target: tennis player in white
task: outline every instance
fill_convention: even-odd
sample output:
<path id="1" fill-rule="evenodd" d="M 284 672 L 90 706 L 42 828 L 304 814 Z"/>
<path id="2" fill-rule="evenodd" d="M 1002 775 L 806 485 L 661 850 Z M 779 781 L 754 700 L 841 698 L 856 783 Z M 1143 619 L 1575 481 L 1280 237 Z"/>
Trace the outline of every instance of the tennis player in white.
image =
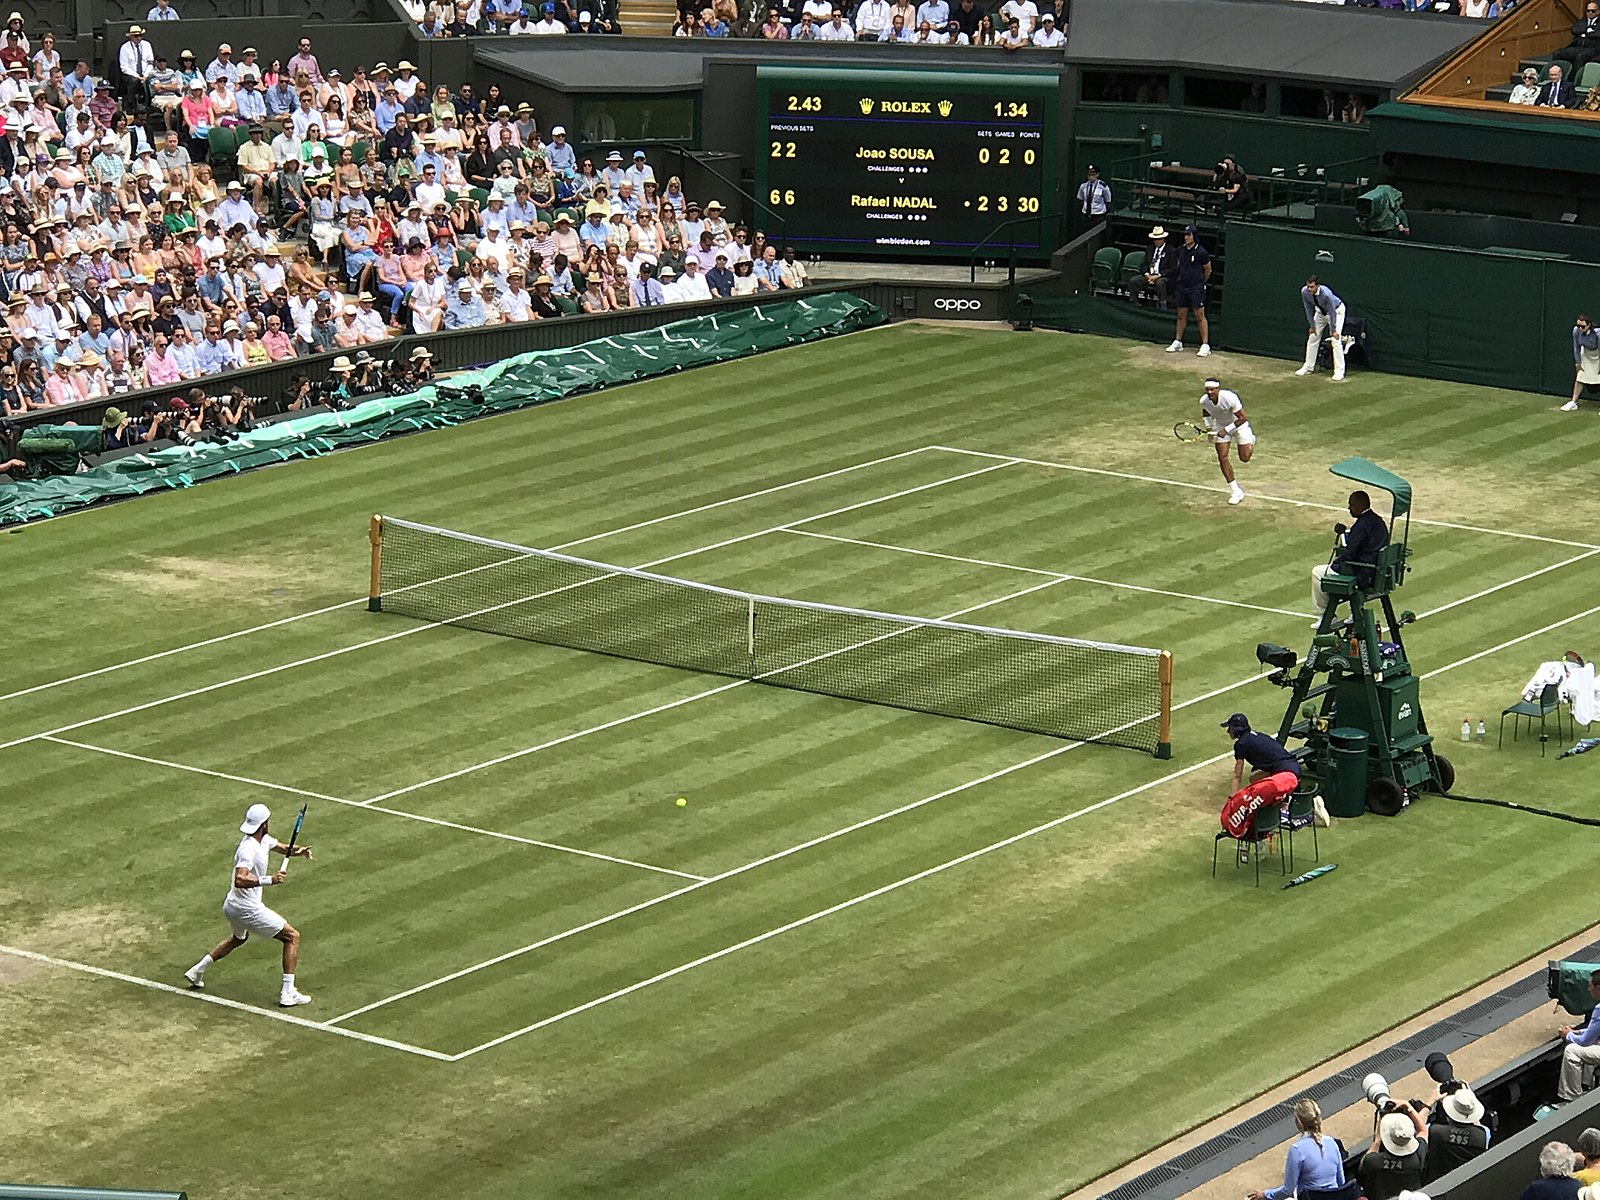
<path id="1" fill-rule="evenodd" d="M 285 882 L 286 872 L 282 867 L 274 874 L 269 869 L 268 852 L 287 853 L 310 860 L 312 856 L 309 846 L 296 845 L 293 851 L 269 835 L 270 810 L 265 804 L 251 804 L 240 830 L 244 835 L 235 853 L 231 887 L 221 909 L 233 932 L 184 974 L 192 989 L 203 989 L 205 969 L 246 942 L 251 933 L 282 942 L 282 986 L 278 1005 L 290 1007 L 311 1003 L 311 997 L 295 988 L 295 976 L 301 934 L 264 903 L 260 889 Z"/>
<path id="2" fill-rule="evenodd" d="M 1240 463 L 1248 462 L 1252 456 L 1256 438 L 1251 428 L 1239 396 L 1233 391 L 1221 388 L 1219 381 L 1210 378 L 1204 382 L 1204 392 L 1200 401 L 1204 427 L 1215 446 L 1222 475 L 1230 487 L 1229 505 L 1240 504 L 1246 495 L 1235 479 L 1230 457 L 1229 445 L 1237 446 Z"/>

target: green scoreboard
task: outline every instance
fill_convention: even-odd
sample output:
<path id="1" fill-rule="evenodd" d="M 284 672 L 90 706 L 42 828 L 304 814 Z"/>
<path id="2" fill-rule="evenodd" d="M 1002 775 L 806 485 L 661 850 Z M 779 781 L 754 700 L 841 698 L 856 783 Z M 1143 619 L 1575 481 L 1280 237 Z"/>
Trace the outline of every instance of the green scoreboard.
<path id="1" fill-rule="evenodd" d="M 800 252 L 844 257 L 866 254 L 961 258 L 1008 221 L 1055 211 L 1057 76 L 1024 72 L 992 73 L 927 70 L 818 69 L 762 66 L 757 69 L 755 173 L 759 225 Z M 1000 246 L 1038 252 L 1054 249 L 1051 220 L 1017 224 L 996 235 Z"/>

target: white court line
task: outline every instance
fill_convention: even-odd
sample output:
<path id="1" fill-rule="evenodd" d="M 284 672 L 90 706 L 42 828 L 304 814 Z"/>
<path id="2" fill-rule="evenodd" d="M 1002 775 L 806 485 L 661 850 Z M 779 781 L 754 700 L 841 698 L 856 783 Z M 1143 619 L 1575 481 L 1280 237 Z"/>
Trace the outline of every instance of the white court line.
<path id="1" fill-rule="evenodd" d="M 1215 493 L 1226 492 L 1225 488 L 1193 482 L 1011 455 L 1004 455 L 947 446 L 936 446 L 932 449 L 951 453 L 1023 463 L 1073 472 Z M 1414 518 L 1413 524 L 1493 535 L 1600 552 L 1600 545 L 1527 533 L 1482 527 L 1446 521 Z M 1344 506 L 1253 492 L 1249 492 L 1250 499 L 1343 513 L 1347 511 Z"/>
<path id="2" fill-rule="evenodd" d="M 1596 605 L 1581 612 L 1546 625 L 1538 629 L 1503 642 L 1497 645 L 1424 673 L 1421 678 L 1431 678 L 1461 666 L 1466 665 L 1503 650 L 1517 645 L 1599 613 L 1600 605 Z"/>
<path id="3" fill-rule="evenodd" d="M 659 983 L 931 876 L 989 854 L 1232 757 L 1231 750 L 1212 757 L 962 855 L 706 955 L 492 1039 L 450 1057 L 455 1062 Z M 1425 673 L 1423 678 L 1431 678 L 1600 613 L 1600 604 Z M 1263 677 L 1254 676 L 1184 704 L 1195 703 Z M 1069 746 L 1033 760 L 1050 757 Z M 711 883 L 727 876 L 717 876 L 706 882 Z"/>
<path id="4" fill-rule="evenodd" d="M 867 902 L 940 873 L 1008 847 L 1232 757 L 1229 751 L 1214 756 L 982 847 L 726 947 L 489 1040 L 450 1057 L 450 1061 L 456 1062 L 631 994 Z"/>
<path id="5" fill-rule="evenodd" d="M 785 673 L 824 659 L 894 637 L 918 627 L 909 626 L 836 650 L 831 650 L 798 663 L 791 663 L 747 679 L 739 679 L 660 705 L 554 738 L 541 743 L 388 792 L 362 803 L 372 805 L 440 783 L 449 781 L 512 761 L 647 717 L 667 711 L 753 683 L 760 682 L 769 675 Z M 939 616 L 936 620 L 951 620 L 1052 586 L 1061 580 L 1051 580 Z"/>
<path id="6" fill-rule="evenodd" d="M 1418 620 L 1431 617 L 1461 605 L 1530 580 L 1600 554 L 1600 550 L 1591 550 L 1568 558 L 1554 564 L 1526 573 L 1511 580 L 1500 583 L 1418 614 Z"/>
<path id="7" fill-rule="evenodd" d="M 697 883 L 636 904 L 622 910 L 575 926 L 330 1019 L 338 1023 L 497 965 L 715 883 L 736 877 L 755 869 L 827 843 L 1070 752 L 1090 743 L 1081 740 L 1059 745 L 1011 765 L 812 838 L 728 870 Z M 1174 711 L 1202 703 L 1266 677 L 1259 672 L 1174 705 Z M 1100 736 L 1120 731 L 1124 726 Z"/>
<path id="8" fill-rule="evenodd" d="M 342 1028 L 286 1012 L 233 1000 L 204 991 L 197 991 L 87 964 L 0 944 L 0 953 L 51 966 L 109 979 L 212 1004 L 222 1007 L 251 1013 L 289 1024 L 342 1036 L 367 1043 L 444 1062 L 453 1061 L 451 1056 L 420 1046 Z"/>
<path id="9" fill-rule="evenodd" d="M 365 596 L 353 599 L 113 664 L 49 682 L 1 694 L 0 703 L 199 649 L 330 613 L 367 604 Z M 931 451 L 934 447 L 925 446 L 861 462 L 856 464 L 627 525 L 549 547 L 552 551 L 561 551 L 683 517 L 697 514 L 858 471 Z M 430 585 L 443 579 L 426 581 Z"/>
<path id="10" fill-rule="evenodd" d="M 1126 583 L 1000 562 L 914 548 L 901 545 L 852 538 L 802 529 L 792 528 L 782 531 L 802 536 L 914 555 L 1051 577 L 1057 580 L 1080 582 L 1112 588 L 1239 608 L 1298 618 L 1313 618 L 1316 614 Z"/>
<path id="11" fill-rule="evenodd" d="M 0 743 L 0 750 L 66 733 L 261 678 L 428 631 L 448 624 L 526 602 L 527 596 L 474 612 L 459 615 L 449 620 L 424 622 L 392 633 L 296 660 L 66 725 Z M 988 466 L 759 530 L 640 564 L 640 568 L 654 567 L 782 531 L 792 526 L 843 514 L 1005 468 L 1014 464 L 1000 461 Z"/>
<path id="12" fill-rule="evenodd" d="M 616 856 L 464 824 L 390 808 L 375 807 L 369 802 L 360 802 L 177 762 L 114 749 L 108 747 L 51 736 L 42 740 L 87 751 L 190 773 L 287 793 L 345 806 L 365 809 L 441 827 L 664 874 L 700 881 L 707 877 Z"/>

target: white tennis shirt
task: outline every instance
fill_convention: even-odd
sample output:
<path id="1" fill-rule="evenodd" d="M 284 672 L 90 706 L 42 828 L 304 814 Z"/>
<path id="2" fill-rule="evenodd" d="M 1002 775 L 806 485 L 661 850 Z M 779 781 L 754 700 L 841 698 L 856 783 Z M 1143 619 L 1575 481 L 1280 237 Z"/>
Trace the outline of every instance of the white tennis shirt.
<path id="1" fill-rule="evenodd" d="M 269 877 L 268 855 L 271 843 L 268 839 L 245 836 L 238 846 L 233 862 L 234 868 L 244 867 L 258 878 Z M 255 909 L 265 907 L 260 887 L 240 888 L 230 886 L 226 904 L 237 909 Z"/>
<path id="2" fill-rule="evenodd" d="M 1242 402 L 1236 393 L 1227 389 L 1219 389 L 1216 400 L 1212 400 L 1207 393 L 1203 393 L 1200 402 L 1203 413 L 1214 421 L 1219 430 L 1235 422 L 1237 414 L 1242 412 Z"/>

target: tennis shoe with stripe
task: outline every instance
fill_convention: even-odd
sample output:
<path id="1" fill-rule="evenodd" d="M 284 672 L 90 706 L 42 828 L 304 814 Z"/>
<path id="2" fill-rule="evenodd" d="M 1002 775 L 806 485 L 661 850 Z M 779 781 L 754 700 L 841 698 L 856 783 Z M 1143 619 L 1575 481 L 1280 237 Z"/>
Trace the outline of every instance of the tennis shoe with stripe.
<path id="1" fill-rule="evenodd" d="M 184 971 L 184 976 L 191 990 L 204 990 L 203 974 L 193 968 Z"/>
<path id="2" fill-rule="evenodd" d="M 312 1000 L 311 996 L 295 989 L 280 993 L 279 1007 L 292 1007 L 311 1004 Z"/>

